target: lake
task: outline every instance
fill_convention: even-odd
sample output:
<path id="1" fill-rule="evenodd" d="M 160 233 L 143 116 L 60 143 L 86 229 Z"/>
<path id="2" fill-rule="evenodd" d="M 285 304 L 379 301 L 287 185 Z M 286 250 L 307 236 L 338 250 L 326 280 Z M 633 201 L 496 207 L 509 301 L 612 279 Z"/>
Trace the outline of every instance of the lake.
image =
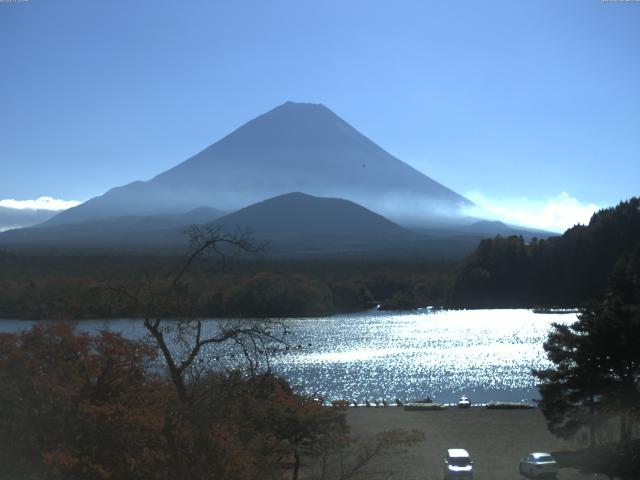
<path id="1" fill-rule="evenodd" d="M 309 394 L 316 393 L 328 399 L 347 398 L 362 402 L 366 399 L 417 399 L 429 396 L 435 401 L 445 403 L 455 402 L 461 395 L 469 395 L 473 403 L 485 403 L 491 400 L 532 402 L 538 395 L 531 369 L 549 366 L 542 347 L 553 322 L 570 323 L 576 320 L 576 314 L 535 313 L 529 310 L 442 310 L 421 309 L 407 312 L 371 311 L 325 317 L 286 320 L 292 332 L 291 343 L 302 344 L 304 348 L 274 358 L 273 369 L 287 378 L 299 389 Z M 79 323 L 79 329 L 96 331 L 104 327 L 123 332 L 129 338 L 138 338 L 146 334 L 140 320 L 87 320 Z M 0 320 L 0 331 L 15 331 L 30 327 L 34 321 Z"/>

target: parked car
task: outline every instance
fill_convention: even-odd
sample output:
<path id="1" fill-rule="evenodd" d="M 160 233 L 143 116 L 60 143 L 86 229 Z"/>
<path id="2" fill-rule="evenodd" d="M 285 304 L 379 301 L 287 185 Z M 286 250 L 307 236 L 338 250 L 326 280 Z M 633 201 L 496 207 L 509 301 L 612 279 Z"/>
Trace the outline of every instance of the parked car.
<path id="1" fill-rule="evenodd" d="M 462 396 L 459 400 L 457 405 L 458 405 L 459 408 L 470 408 L 471 405 L 470 400 L 467 396 Z"/>
<path id="2" fill-rule="evenodd" d="M 464 449 L 449 449 L 447 452 L 444 464 L 444 480 L 461 479 L 473 479 L 473 462 L 470 457 L 468 452 Z"/>
<path id="3" fill-rule="evenodd" d="M 558 471 L 558 466 L 556 460 L 549 453 L 538 452 L 532 453 L 521 459 L 519 466 L 520 474 L 535 478 L 542 476 L 549 476 L 551 477 L 557 475 Z"/>

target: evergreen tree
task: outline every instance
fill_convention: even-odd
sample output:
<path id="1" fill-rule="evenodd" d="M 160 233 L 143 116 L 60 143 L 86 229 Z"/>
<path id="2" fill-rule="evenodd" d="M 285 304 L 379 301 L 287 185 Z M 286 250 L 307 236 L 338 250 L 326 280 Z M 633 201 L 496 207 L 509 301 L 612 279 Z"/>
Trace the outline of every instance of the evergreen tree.
<path id="1" fill-rule="evenodd" d="M 541 381 L 539 388 L 541 396 L 540 405 L 551 432 L 562 437 L 571 437 L 583 426 L 590 427 L 591 447 L 595 442 L 595 428 L 602 419 L 612 416 L 620 416 L 620 440 L 628 440 L 632 423 L 640 412 L 640 242 L 632 252 L 619 260 L 610 279 L 607 292 L 602 301 L 593 304 L 581 313 L 578 321 L 571 325 L 555 324 L 544 347 L 548 357 L 554 364 L 552 368 L 533 372 Z"/>

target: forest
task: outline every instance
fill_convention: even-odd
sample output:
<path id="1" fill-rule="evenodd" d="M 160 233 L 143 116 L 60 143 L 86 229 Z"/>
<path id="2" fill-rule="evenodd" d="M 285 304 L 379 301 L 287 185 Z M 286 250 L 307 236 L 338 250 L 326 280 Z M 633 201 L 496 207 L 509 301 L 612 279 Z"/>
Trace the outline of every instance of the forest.
<path id="1" fill-rule="evenodd" d="M 528 243 L 518 236 L 496 238 L 483 240 L 472 254 L 463 261 L 452 287 L 450 305 L 459 308 L 536 308 L 563 307 L 574 308 L 583 306 L 593 299 L 599 298 L 605 290 L 609 276 L 617 265 L 627 263 L 629 255 L 640 248 L 640 198 L 634 197 L 614 207 L 601 210 L 593 215 L 588 225 L 578 225 L 566 231 L 563 235 L 545 240 L 533 240 Z"/>
<path id="2" fill-rule="evenodd" d="M 258 258 L 226 259 L 224 264 L 213 258 L 203 258 L 196 261 L 184 282 L 199 316 L 208 317 L 301 317 L 371 309 L 377 305 L 386 309 L 410 309 L 425 305 L 444 305 L 454 277 L 454 264 L 448 261 L 370 260 L 269 260 Z M 151 281 L 160 284 L 168 278 L 183 261 L 183 257 L 34 255 L 0 253 L 0 318 L 27 319 L 66 319 L 140 317 L 134 306 L 111 295 L 111 289 L 142 281 Z"/>
<path id="3" fill-rule="evenodd" d="M 545 418 L 549 431 L 560 438 L 574 439 L 582 435 L 588 439 L 588 447 L 561 454 L 564 463 L 586 472 L 606 475 L 610 478 L 637 479 L 640 471 L 640 440 L 635 432 L 640 412 L 640 347 L 640 247 L 636 246 L 630 255 L 617 262 L 608 279 L 605 291 L 583 308 L 574 323 L 554 323 L 547 339 L 543 346 L 551 367 L 532 371 L 537 380 L 540 397 L 538 405 Z M 614 424 L 617 438 L 601 435 Z"/>
<path id="4" fill-rule="evenodd" d="M 578 308 L 601 295 L 612 270 L 640 245 L 640 200 L 636 197 L 594 214 L 588 225 L 576 225 L 561 236 L 527 242 L 520 236 L 498 237 L 481 241 L 473 253 L 459 263 L 448 260 L 406 259 L 341 259 L 293 260 L 264 258 L 259 255 L 231 258 L 205 257 L 196 260 L 182 286 L 189 294 L 197 317 L 306 317 L 364 310 L 376 307 L 392 310 L 406 310 L 426 306 L 457 308 Z M 27 319 L 63 319 L 140 317 L 135 306 L 110 294 L 113 289 L 144 281 L 163 284 L 183 261 L 181 256 L 23 254 L 0 252 L 0 318 Z"/>

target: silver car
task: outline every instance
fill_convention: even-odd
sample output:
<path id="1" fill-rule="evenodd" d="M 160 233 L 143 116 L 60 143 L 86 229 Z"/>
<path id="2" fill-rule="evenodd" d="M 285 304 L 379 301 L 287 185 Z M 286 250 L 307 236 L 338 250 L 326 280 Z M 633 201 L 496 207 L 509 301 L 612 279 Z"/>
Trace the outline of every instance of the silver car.
<path id="1" fill-rule="evenodd" d="M 558 472 L 558 466 L 556 460 L 549 453 L 539 452 L 532 453 L 521 459 L 519 466 L 519 470 L 521 474 L 534 478 L 541 476 L 556 476 Z"/>
<path id="2" fill-rule="evenodd" d="M 473 479 L 473 462 L 470 458 L 469 453 L 464 449 L 448 449 L 446 455 L 444 467 L 444 480 L 459 479 Z"/>

